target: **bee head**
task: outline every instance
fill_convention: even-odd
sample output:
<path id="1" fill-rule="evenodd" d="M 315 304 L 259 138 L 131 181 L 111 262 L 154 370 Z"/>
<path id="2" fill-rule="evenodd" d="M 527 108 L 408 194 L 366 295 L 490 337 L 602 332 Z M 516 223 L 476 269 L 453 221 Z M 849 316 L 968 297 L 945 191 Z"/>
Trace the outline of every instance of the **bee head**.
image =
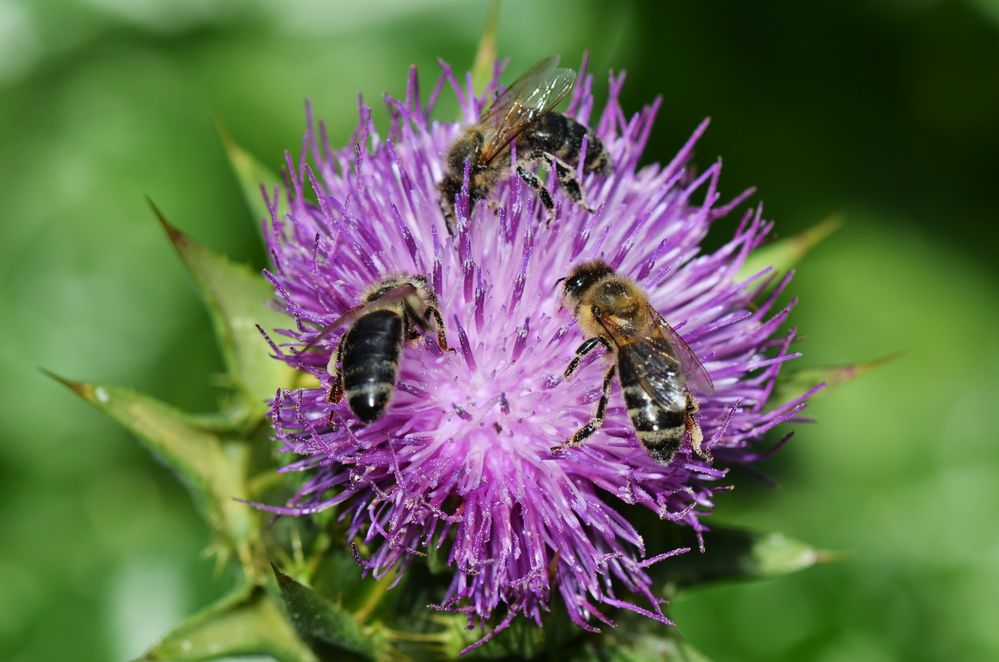
<path id="1" fill-rule="evenodd" d="M 574 305 L 579 302 L 584 293 L 600 280 L 614 273 L 613 269 L 603 261 L 595 261 L 577 265 L 568 275 L 557 282 L 564 281 L 563 294 L 564 298 Z"/>

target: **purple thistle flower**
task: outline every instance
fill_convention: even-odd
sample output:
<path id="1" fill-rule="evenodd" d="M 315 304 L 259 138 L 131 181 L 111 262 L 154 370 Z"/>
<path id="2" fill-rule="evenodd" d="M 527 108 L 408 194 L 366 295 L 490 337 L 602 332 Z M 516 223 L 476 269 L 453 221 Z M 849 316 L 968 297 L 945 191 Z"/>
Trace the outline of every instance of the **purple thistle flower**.
<path id="1" fill-rule="evenodd" d="M 557 211 L 551 224 L 535 193 L 514 175 L 499 183 L 468 220 L 467 187 L 457 206 L 459 229 L 453 238 L 446 232 L 437 189 L 445 154 L 462 127 L 475 121 L 498 85 L 477 96 L 442 63 L 443 72 L 427 102 L 421 100 L 416 72 L 411 70 L 405 102 L 385 98 L 392 121 L 387 137 L 379 136 L 362 101 L 358 126 L 347 149 L 332 150 L 322 122 L 316 135 L 310 113 L 299 164 L 287 159 L 289 214 L 279 218 L 275 194 L 265 232 L 274 267 L 269 276 L 297 327 L 283 332 L 298 350 L 317 339 L 324 327 L 354 306 L 373 283 L 393 274 L 426 274 L 437 296 L 454 353 L 440 352 L 431 336 L 405 346 L 394 396 L 385 414 L 371 425 L 361 426 L 344 403 L 330 405 L 327 365 L 341 332 L 320 339 L 308 353 L 278 351 L 282 360 L 317 377 L 321 386 L 277 393 L 271 412 L 283 449 L 303 456 L 284 470 L 309 472 L 309 478 L 290 505 L 275 512 L 303 515 L 336 506 L 349 525 L 348 538 L 361 537 L 371 551 L 362 566 L 379 578 L 435 548 L 444 554 L 455 575 L 438 608 L 462 611 L 485 622 L 502 606 L 505 616 L 480 645 L 521 615 L 540 623 L 556 592 L 572 621 L 588 631 L 611 621 L 600 609 L 626 608 L 668 624 L 645 568 L 685 549 L 646 549 L 642 536 L 614 507 L 620 503 L 645 506 L 661 518 L 689 526 L 700 536 L 727 467 L 760 459 L 751 443 L 774 426 L 795 417 L 810 393 L 780 407 L 766 408 L 780 365 L 796 356 L 788 348 L 795 332 L 778 332 L 792 307 L 772 311 L 787 277 L 761 305 L 754 305 L 767 286 L 766 271 L 740 282 L 735 274 L 772 228 L 758 207 L 744 213 L 731 240 L 713 253 L 702 253 L 701 243 L 714 223 L 734 210 L 752 191 L 719 205 L 720 160 L 698 175 L 686 165 L 706 120 L 669 164 L 638 167 L 660 100 L 629 117 L 617 102 L 625 75 L 610 75 L 610 99 L 594 126 L 615 164 L 609 176 L 578 174 L 593 214 L 575 204 L 550 181 Z M 578 263 L 599 258 L 637 282 L 703 361 L 715 384 L 715 394 L 700 399 L 700 421 L 713 466 L 684 446 L 668 466 L 659 465 L 639 446 L 615 382 L 604 427 L 580 446 L 556 457 L 548 449 L 565 441 L 592 415 L 601 384 L 601 361 L 589 357 L 569 383 L 561 375 L 583 337 L 570 310 L 560 308 L 562 291 L 555 283 Z M 587 125 L 593 101 L 585 60 L 566 114 Z M 464 124 L 430 120 L 435 101 L 448 83 L 459 99 Z"/>

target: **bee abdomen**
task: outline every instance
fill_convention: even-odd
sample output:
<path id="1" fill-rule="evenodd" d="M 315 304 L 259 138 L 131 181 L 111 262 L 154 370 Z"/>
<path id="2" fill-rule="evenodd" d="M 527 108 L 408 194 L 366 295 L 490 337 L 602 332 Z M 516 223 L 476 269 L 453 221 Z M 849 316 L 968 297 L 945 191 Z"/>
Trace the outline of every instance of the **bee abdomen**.
<path id="1" fill-rule="evenodd" d="M 593 132 L 584 125 L 561 113 L 549 112 L 539 120 L 535 127 L 530 133 L 528 140 L 533 147 L 552 154 L 570 164 L 578 163 L 581 157 L 584 161 L 584 170 L 588 172 L 605 172 L 609 165 L 609 160 L 603 145 Z M 584 138 L 587 138 L 586 154 L 581 154 Z"/>
<path id="2" fill-rule="evenodd" d="M 639 441 L 654 459 L 663 464 L 667 464 L 672 460 L 682 441 L 685 431 L 685 411 L 672 411 L 662 406 L 651 397 L 636 380 L 628 384 L 622 379 L 622 388 L 629 417 L 634 427 Z"/>
<path id="3" fill-rule="evenodd" d="M 532 129 L 526 136 L 528 143 L 531 147 L 540 151 L 552 154 L 565 161 L 571 163 L 576 161 L 581 147 L 582 137 L 586 132 L 586 128 L 563 114 L 556 112 L 550 112 L 540 118 Z"/>
<path id="4" fill-rule="evenodd" d="M 341 371 L 347 401 L 354 414 L 365 423 L 371 423 L 381 416 L 389 401 L 398 375 L 398 365 L 403 339 L 403 321 L 401 315 L 389 310 L 376 310 L 360 317 L 349 330 L 344 340 Z"/>

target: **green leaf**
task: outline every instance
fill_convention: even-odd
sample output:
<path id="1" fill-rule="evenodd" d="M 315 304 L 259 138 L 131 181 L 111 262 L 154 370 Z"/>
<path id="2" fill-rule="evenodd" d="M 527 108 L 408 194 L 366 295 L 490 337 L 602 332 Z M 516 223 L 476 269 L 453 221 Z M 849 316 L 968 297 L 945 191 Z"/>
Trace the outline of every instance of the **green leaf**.
<path id="1" fill-rule="evenodd" d="M 139 438 L 147 449 L 173 471 L 186 486 L 202 514 L 230 549 L 235 550 L 246 570 L 252 573 L 253 561 L 259 542 L 259 521 L 257 513 L 247 505 L 233 500 L 247 497 L 245 484 L 251 449 L 244 443 L 225 442 L 217 436 L 191 424 L 183 412 L 150 397 L 127 390 L 70 381 L 47 371 L 50 376 L 117 421 Z"/>
<path id="2" fill-rule="evenodd" d="M 778 375 L 774 390 L 767 404 L 767 409 L 773 409 L 789 402 L 821 384 L 825 384 L 825 388 L 818 392 L 816 396 L 827 393 L 830 389 L 840 386 L 891 362 L 898 358 L 902 354 L 894 354 L 866 362 L 822 367 L 798 368 L 791 366 L 785 366 Z"/>
<path id="3" fill-rule="evenodd" d="M 489 12 L 484 30 L 479 42 L 472 68 L 473 87 L 478 92 L 482 91 L 492 78 L 494 64 L 497 58 L 497 43 L 496 36 L 501 0 L 493 0 L 490 5 Z"/>
<path id="4" fill-rule="evenodd" d="M 244 587 L 189 618 L 152 647 L 140 660 L 208 660 L 237 655 L 269 655 L 281 662 L 317 662 L 317 657 L 299 638 L 285 616 L 281 608 L 267 592 L 260 588 L 250 589 Z"/>
<path id="5" fill-rule="evenodd" d="M 804 543 L 776 532 L 757 532 L 733 528 L 715 527 L 704 534 L 705 552 L 699 552 L 697 542 L 692 532 L 671 525 L 662 540 L 656 541 L 656 548 L 687 546 L 693 550 L 652 566 L 649 571 L 655 580 L 664 584 L 668 593 L 709 583 L 722 581 L 766 579 L 796 572 L 821 563 L 838 559 L 838 554 L 818 550 Z"/>
<path id="6" fill-rule="evenodd" d="M 782 275 L 789 271 L 814 247 L 826 238 L 843 224 L 838 217 L 833 216 L 824 220 L 801 234 L 774 241 L 761 247 L 749 256 L 738 273 L 736 280 L 744 280 L 762 271 L 768 267 L 773 267 L 771 274 L 777 274 L 771 284 L 776 285 Z"/>
<path id="7" fill-rule="evenodd" d="M 365 659 L 382 659 L 387 653 L 386 640 L 375 627 L 362 627 L 355 615 L 301 584 L 272 565 L 273 571 L 290 619 L 301 636 L 312 643 L 313 647 L 322 650 L 329 647 L 355 654 Z"/>
<path id="8" fill-rule="evenodd" d="M 282 362 L 271 357 L 271 350 L 256 325 L 268 330 L 288 325 L 288 317 L 271 306 L 274 297 L 272 288 L 263 277 L 245 265 L 236 264 L 202 246 L 170 224 L 151 200 L 150 205 L 195 280 L 211 316 L 226 366 L 245 407 L 247 422 L 253 422 L 266 412 L 268 399 L 272 398 L 278 388 L 291 384 L 293 370 Z"/>
<path id="9" fill-rule="evenodd" d="M 426 561 L 427 567 L 430 573 L 435 575 L 444 574 L 450 574 L 452 570 L 448 565 L 447 561 L 449 553 L 449 548 L 445 545 L 438 547 L 438 541 L 435 540 L 427 549 L 427 557 Z"/>
<path id="10" fill-rule="evenodd" d="M 457 613 L 436 613 L 429 619 L 443 629 L 426 636 L 434 639 L 434 649 L 445 659 L 482 660 L 513 659 L 531 659 L 564 649 L 566 645 L 582 636 L 584 632 L 569 620 L 568 614 L 562 605 L 552 605 L 552 609 L 544 615 L 541 628 L 533 620 L 517 616 L 506 629 L 495 634 L 493 638 L 483 645 L 462 655 L 462 651 L 475 644 L 494 630 L 502 621 L 505 614 L 497 612 L 488 623 L 468 628 L 468 615 Z M 421 607 L 431 600 L 421 600 Z M 446 582 L 441 587 L 441 591 L 446 590 Z"/>
<path id="11" fill-rule="evenodd" d="M 233 170 L 244 196 L 245 201 L 254 219 L 258 233 L 262 233 L 261 220 L 272 218 L 264 200 L 261 188 L 267 191 L 267 195 L 273 197 L 276 189 L 280 192 L 283 188 L 280 177 L 260 162 L 236 142 L 221 121 L 216 120 L 216 127 Z M 287 202 L 279 197 L 278 216 L 282 218 L 287 210 Z"/>
<path id="12" fill-rule="evenodd" d="M 398 580 L 397 571 L 389 573 L 380 579 L 364 576 L 361 568 L 353 556 L 340 547 L 334 547 L 326 550 L 317 564 L 316 574 L 310 581 L 313 589 L 352 613 L 357 621 L 363 622 L 384 610 L 391 613 L 396 601 L 402 597 L 408 577 Z M 389 587 L 397 583 L 395 592 L 389 593 Z"/>
<path id="13" fill-rule="evenodd" d="M 241 399 L 240 402 L 216 412 L 200 413 L 184 412 L 184 419 L 193 426 L 206 431 L 232 434 L 245 432 L 253 416 Z"/>
<path id="14" fill-rule="evenodd" d="M 657 662 L 708 662 L 708 658 L 683 638 L 677 628 L 670 627 L 629 612 L 618 612 L 616 619 L 617 627 L 595 635 L 587 635 L 579 646 L 574 647 L 565 656 L 570 662 L 647 662 L 653 660 Z"/>

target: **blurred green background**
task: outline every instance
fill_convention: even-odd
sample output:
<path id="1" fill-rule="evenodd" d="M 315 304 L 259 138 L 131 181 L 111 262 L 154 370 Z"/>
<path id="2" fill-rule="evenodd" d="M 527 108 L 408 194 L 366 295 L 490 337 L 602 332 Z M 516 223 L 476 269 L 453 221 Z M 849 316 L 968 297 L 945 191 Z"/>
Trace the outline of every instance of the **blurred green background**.
<path id="1" fill-rule="evenodd" d="M 693 643 L 716 660 L 886 660 L 999 659 L 999 449 L 989 412 L 999 399 L 996 187 L 999 146 L 999 1 L 920 0 L 749 3 L 510 1 L 501 10 L 498 45 L 515 72 L 554 51 L 573 64 L 588 46 L 597 72 L 626 67 L 625 107 L 635 109 L 661 92 L 666 98 L 647 158 L 667 161 L 703 115 L 714 120 L 696 155 L 701 164 L 724 155 L 723 194 L 756 185 L 781 235 L 796 233 L 835 212 L 846 224 L 804 262 L 792 288 L 802 299 L 793 319 L 807 338 L 799 346 L 808 365 L 870 359 L 902 350 L 904 358 L 816 401 L 794 441 L 768 465 L 777 490 L 741 475 L 736 493 L 720 496 L 717 520 L 780 530 L 824 548 L 849 551 L 850 560 L 771 582 L 712 588 L 673 603 L 673 616 Z M 151 195 L 175 223 L 216 249 L 263 267 L 263 254 L 211 121 L 221 117 L 241 143 L 271 166 L 300 144 L 306 96 L 341 145 L 353 127 L 358 90 L 377 108 L 381 92 L 401 95 L 407 66 L 416 62 L 429 85 L 439 55 L 461 68 L 470 65 L 487 12 L 485 3 L 452 1 L 282 2 L 171 0 L 0 0 L 0 299 L 4 308 L 0 349 L 0 659 L 23 661 L 127 659 L 140 653 L 173 624 L 224 591 L 228 580 L 199 556 L 210 538 L 183 490 L 116 425 L 36 371 L 40 365 L 77 379 L 132 386 L 192 410 L 212 410 L 220 391 L 204 377 L 221 371 L 207 318 L 178 259 L 145 206 L 143 194 Z"/>

